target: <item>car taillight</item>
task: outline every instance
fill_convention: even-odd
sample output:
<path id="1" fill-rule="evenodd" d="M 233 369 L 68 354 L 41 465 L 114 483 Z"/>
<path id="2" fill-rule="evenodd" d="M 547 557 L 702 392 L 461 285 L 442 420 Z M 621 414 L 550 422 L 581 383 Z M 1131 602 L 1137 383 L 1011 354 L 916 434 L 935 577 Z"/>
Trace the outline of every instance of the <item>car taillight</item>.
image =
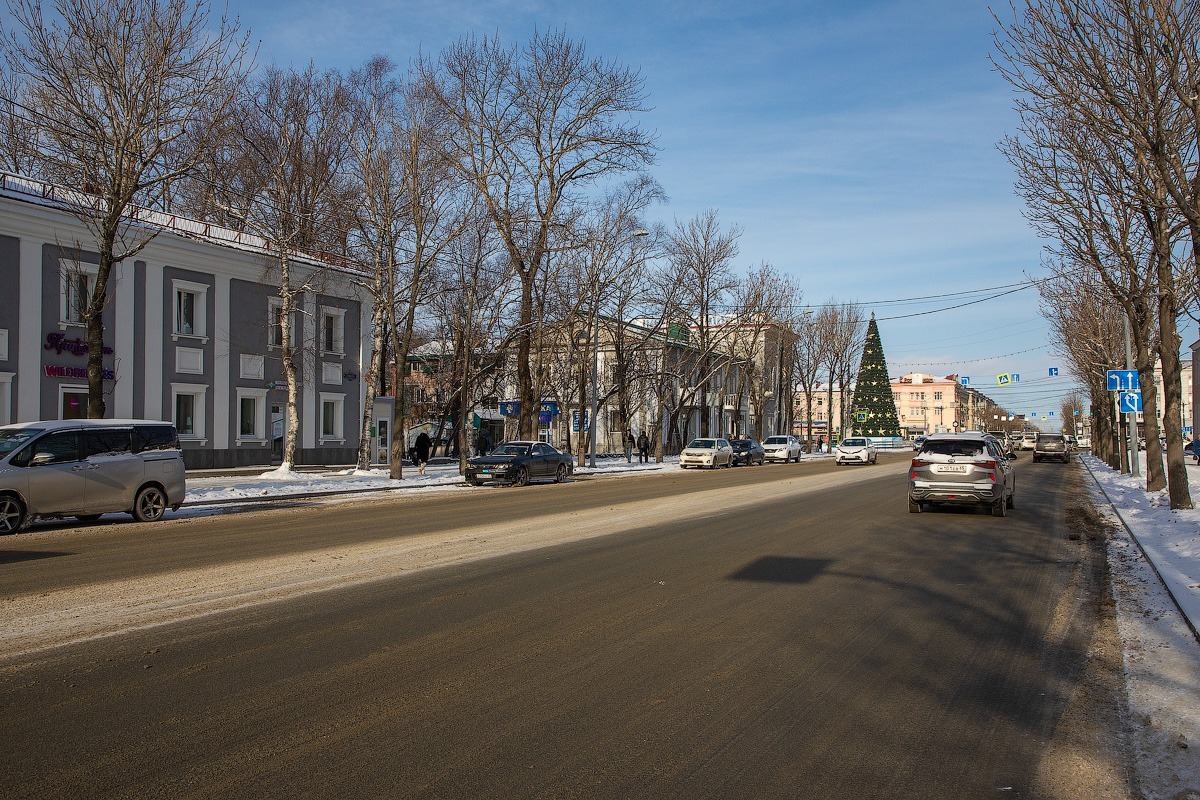
<path id="1" fill-rule="evenodd" d="M 986 460 L 988 461 L 976 462 L 976 466 L 984 469 L 993 470 L 997 468 L 997 462 L 994 460 Z"/>
<path id="2" fill-rule="evenodd" d="M 913 458 L 911 462 L 911 467 L 915 468 L 927 466 L 932 463 L 918 458 Z"/>

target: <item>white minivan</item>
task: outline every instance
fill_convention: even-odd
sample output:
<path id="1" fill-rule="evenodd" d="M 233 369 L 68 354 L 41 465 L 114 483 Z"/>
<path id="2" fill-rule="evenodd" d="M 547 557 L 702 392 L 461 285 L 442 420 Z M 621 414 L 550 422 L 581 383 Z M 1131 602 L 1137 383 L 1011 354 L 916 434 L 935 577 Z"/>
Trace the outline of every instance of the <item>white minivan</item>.
<path id="1" fill-rule="evenodd" d="M 176 510 L 183 504 L 185 492 L 185 470 L 176 430 L 171 423 L 146 420 L 81 419 L 23 423 L 0 427 L 0 535 L 21 531 L 32 519 L 74 516 L 82 520 L 93 520 L 105 513 L 129 512 L 137 521 L 159 521 L 168 509 Z"/>

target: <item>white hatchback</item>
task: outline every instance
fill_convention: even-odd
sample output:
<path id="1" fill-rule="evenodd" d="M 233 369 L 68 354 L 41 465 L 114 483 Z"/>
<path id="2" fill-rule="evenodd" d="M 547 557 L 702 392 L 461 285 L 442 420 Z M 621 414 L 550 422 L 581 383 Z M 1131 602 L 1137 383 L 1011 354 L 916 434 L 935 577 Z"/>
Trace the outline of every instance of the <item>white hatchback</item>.
<path id="1" fill-rule="evenodd" d="M 790 459 L 797 462 L 801 460 L 802 447 L 800 441 L 796 437 L 788 435 L 777 435 L 768 437 L 763 441 L 764 457 L 766 461 L 777 461 L 787 463 Z"/>
<path id="2" fill-rule="evenodd" d="M 836 465 L 855 463 L 872 464 L 877 462 L 877 450 L 870 439 L 862 437 L 853 437 L 842 440 L 834 450 Z"/>

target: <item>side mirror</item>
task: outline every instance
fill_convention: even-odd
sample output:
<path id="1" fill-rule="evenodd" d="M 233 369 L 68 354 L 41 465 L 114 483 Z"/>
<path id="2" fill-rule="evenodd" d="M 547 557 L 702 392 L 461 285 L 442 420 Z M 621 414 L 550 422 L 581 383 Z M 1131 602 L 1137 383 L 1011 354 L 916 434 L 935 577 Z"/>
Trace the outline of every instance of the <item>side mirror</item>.
<path id="1" fill-rule="evenodd" d="M 30 466 L 43 466 L 54 462 L 54 455 L 51 453 L 41 452 L 43 453 L 36 453 L 30 461 Z"/>

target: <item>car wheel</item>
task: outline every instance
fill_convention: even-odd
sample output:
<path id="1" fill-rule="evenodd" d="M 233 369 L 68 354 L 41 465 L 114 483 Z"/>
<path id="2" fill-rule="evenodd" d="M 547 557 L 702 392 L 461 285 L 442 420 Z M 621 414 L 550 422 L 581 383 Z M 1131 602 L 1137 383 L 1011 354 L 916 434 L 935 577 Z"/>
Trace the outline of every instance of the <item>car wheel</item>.
<path id="1" fill-rule="evenodd" d="M 26 508 L 20 500 L 12 496 L 2 496 L 0 500 L 0 535 L 14 534 L 24 529 L 28 523 L 29 519 Z"/>
<path id="2" fill-rule="evenodd" d="M 134 519 L 140 522 L 151 522 L 161 520 L 166 512 L 167 500 L 162 490 L 154 486 L 142 487 L 136 496 L 132 512 Z"/>
<path id="3" fill-rule="evenodd" d="M 567 468 L 565 464 L 559 464 L 555 474 L 555 483 L 564 483 L 567 477 Z"/>
<path id="4" fill-rule="evenodd" d="M 76 519 L 83 522 L 92 522 L 96 521 L 100 519 L 102 515 L 100 514 L 84 514 L 82 515 L 75 515 Z"/>
<path id="5" fill-rule="evenodd" d="M 479 480 L 472 479 L 467 481 L 468 484 L 472 486 L 478 487 L 483 485 L 483 481 Z"/>
<path id="6" fill-rule="evenodd" d="M 518 486 L 526 486 L 529 482 L 529 476 L 528 469 L 523 466 L 518 468 L 514 476 L 513 485 Z"/>
<path id="7" fill-rule="evenodd" d="M 921 502 L 914 500 L 910 496 L 908 506 L 909 504 L 909 513 L 920 513 L 924 510 Z"/>
<path id="8" fill-rule="evenodd" d="M 991 505 L 991 515 L 995 517 L 1006 517 L 1007 505 L 1006 499 L 1002 497 Z"/>

